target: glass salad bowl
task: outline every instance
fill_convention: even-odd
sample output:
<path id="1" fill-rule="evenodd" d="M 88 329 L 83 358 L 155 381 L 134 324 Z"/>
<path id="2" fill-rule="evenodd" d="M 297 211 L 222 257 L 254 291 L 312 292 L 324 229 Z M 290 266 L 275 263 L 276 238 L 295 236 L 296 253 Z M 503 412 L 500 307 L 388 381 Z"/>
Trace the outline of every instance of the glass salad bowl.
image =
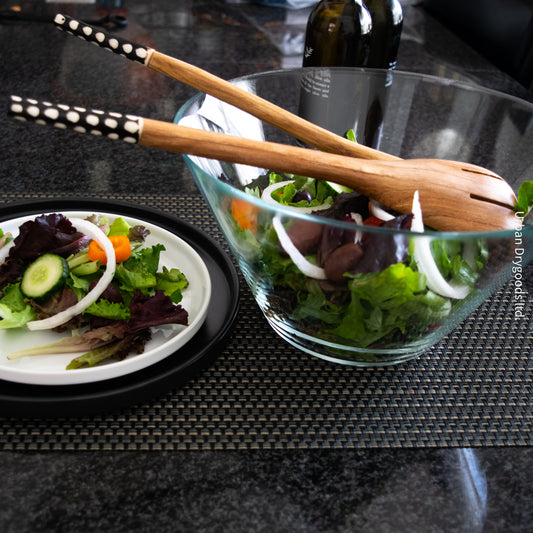
<path id="1" fill-rule="evenodd" d="M 264 169 L 184 155 L 197 184 L 210 207 L 259 306 L 270 325 L 282 338 L 305 352 L 330 361 L 359 366 L 391 365 L 419 356 L 444 337 L 514 275 L 516 288 L 527 291 L 523 278 L 533 254 L 533 230 L 524 211 L 516 212 L 516 229 L 486 232 L 439 232 L 415 223 L 412 214 L 399 215 L 357 193 L 329 183 L 298 176 L 276 174 Z M 333 69 L 298 69 L 260 73 L 231 81 L 340 135 L 354 135 L 357 141 L 404 158 L 438 158 L 471 162 L 491 169 L 505 178 L 516 192 L 522 182 L 533 179 L 533 104 L 498 92 L 445 79 L 404 72 L 337 68 Z M 176 123 L 255 139 L 301 145 L 300 141 L 250 115 L 212 97 L 199 93 L 182 107 L 175 118 Z"/>

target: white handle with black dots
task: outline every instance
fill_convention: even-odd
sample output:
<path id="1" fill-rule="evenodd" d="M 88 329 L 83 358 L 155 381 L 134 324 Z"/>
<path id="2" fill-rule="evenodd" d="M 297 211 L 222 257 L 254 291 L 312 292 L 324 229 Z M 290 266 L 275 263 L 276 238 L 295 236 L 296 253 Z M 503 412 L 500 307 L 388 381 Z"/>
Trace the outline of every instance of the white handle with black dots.
<path id="1" fill-rule="evenodd" d="M 124 38 L 109 34 L 102 30 L 82 21 L 63 14 L 57 14 L 54 18 L 54 23 L 58 28 L 108 50 L 123 56 L 131 60 L 145 64 L 153 50 L 149 48 L 136 44 Z"/>
<path id="2" fill-rule="evenodd" d="M 9 111 L 16 119 L 51 125 L 61 129 L 69 128 L 82 133 L 88 133 L 113 139 L 122 140 L 129 143 L 138 143 L 141 135 L 143 124 L 143 117 L 113 112 L 108 112 L 76 106 L 72 107 L 62 104 L 54 104 L 47 102 L 41 102 L 28 98 L 24 99 L 17 96 L 11 96 L 11 101 Z"/>

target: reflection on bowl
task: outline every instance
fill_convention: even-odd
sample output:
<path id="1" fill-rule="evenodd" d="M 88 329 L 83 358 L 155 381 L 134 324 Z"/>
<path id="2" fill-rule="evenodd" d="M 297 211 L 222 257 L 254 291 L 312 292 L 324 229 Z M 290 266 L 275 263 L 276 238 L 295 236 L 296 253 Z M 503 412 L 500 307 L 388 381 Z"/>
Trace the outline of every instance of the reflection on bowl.
<path id="1" fill-rule="evenodd" d="M 281 176 L 262 169 L 184 156 L 198 186 L 212 210 L 258 304 L 273 329 L 285 340 L 306 352 L 331 361 L 360 366 L 387 365 L 405 361 L 423 353 L 452 330 L 515 273 L 518 265 L 522 273 L 533 255 L 533 230 L 517 212 L 515 230 L 478 233 L 439 233 L 423 227 L 414 199 L 414 215 L 392 213 L 354 192 L 303 177 Z M 249 76 L 233 81 L 258 95 L 341 134 L 353 129 L 357 140 L 404 158 L 432 157 L 466 161 L 490 168 L 506 178 L 514 189 L 533 176 L 533 105 L 500 93 L 432 77 L 406 73 L 337 68 L 276 71 Z M 201 93 L 182 106 L 174 121 L 187 125 L 262 140 L 298 144 L 296 139 L 229 105 Z"/>

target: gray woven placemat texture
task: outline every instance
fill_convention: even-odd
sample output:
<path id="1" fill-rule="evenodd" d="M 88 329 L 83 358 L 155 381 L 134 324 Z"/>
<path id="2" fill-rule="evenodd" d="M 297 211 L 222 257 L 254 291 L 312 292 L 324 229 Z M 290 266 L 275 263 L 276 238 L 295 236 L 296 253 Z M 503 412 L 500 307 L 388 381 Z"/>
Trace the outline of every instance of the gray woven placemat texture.
<path id="1" fill-rule="evenodd" d="M 216 361 L 199 376 L 177 390 L 164 391 L 159 398 L 115 413 L 74 419 L 41 420 L 0 419 L 0 450 L 205 450 L 228 449 L 388 448 L 508 446 L 533 445 L 533 417 L 531 413 L 533 336 L 531 325 L 514 318 L 512 285 L 506 286 L 439 344 L 415 360 L 396 367 L 361 369 L 326 362 L 298 351 L 273 334 L 242 281 L 240 312 L 226 346 Z M 200 195 L 164 196 L 121 195 L 104 197 L 155 208 L 172 213 L 204 230 L 223 244 L 222 235 Z M 3 203 L 25 199 L 46 199 L 47 195 L 4 195 L 0 199 Z M 531 298 L 524 311 L 527 317 L 533 314 Z"/>

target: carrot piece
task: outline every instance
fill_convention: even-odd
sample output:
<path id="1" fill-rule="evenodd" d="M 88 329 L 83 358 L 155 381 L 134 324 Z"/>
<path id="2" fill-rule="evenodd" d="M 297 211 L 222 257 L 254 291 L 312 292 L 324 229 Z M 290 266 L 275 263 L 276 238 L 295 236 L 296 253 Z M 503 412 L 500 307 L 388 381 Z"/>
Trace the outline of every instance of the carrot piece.
<path id="1" fill-rule="evenodd" d="M 126 261 L 131 255 L 132 251 L 130 242 L 127 236 L 123 235 L 109 236 L 115 252 L 116 262 L 118 263 Z M 97 242 L 94 240 L 89 243 L 88 256 L 91 261 L 100 261 L 104 266 L 107 262 L 107 257 L 104 251 Z"/>
<path id="2" fill-rule="evenodd" d="M 236 223 L 244 230 L 250 230 L 255 235 L 257 231 L 257 208 L 252 204 L 244 200 L 233 198 L 231 204 L 231 213 Z"/>

